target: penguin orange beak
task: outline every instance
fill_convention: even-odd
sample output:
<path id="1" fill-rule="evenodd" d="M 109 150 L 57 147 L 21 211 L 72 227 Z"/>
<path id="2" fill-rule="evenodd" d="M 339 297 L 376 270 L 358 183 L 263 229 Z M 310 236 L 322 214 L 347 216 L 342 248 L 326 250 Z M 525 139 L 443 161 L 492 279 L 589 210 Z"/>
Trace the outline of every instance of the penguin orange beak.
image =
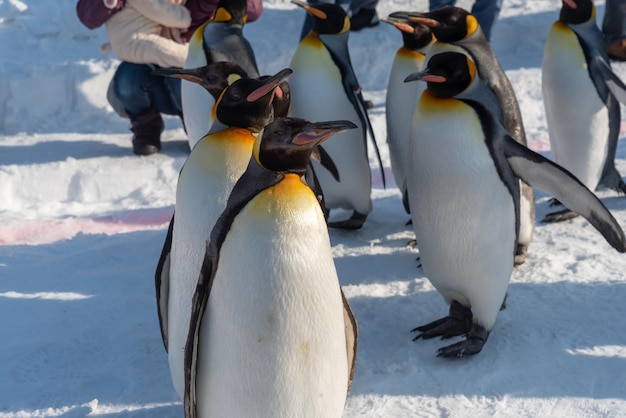
<path id="1" fill-rule="evenodd" d="M 383 22 L 391 24 L 399 30 L 403 32 L 411 34 L 414 32 L 414 28 L 405 21 L 407 20 L 400 19 L 389 16 L 381 19 Z"/>
<path id="2" fill-rule="evenodd" d="M 263 84 L 252 92 L 248 94 L 247 98 L 246 98 L 248 102 L 253 102 L 258 100 L 268 94 L 273 93 L 275 89 L 279 86 L 279 84 L 286 80 L 288 76 L 294 72 L 289 67 L 280 71 L 276 74 L 263 80 Z"/>
<path id="3" fill-rule="evenodd" d="M 303 8 L 310 14 L 320 19 L 326 19 L 327 17 L 326 13 L 322 11 L 303 1 L 297 0 L 291 0 L 291 3 L 295 4 Z"/>
<path id="4" fill-rule="evenodd" d="M 410 20 L 424 25 L 431 28 L 435 28 L 439 26 L 440 26 L 440 22 L 434 19 L 419 15 L 409 15 L 408 18 Z"/>
<path id="5" fill-rule="evenodd" d="M 332 136 L 345 130 L 357 128 L 357 125 L 347 120 L 337 120 L 339 121 L 316 122 L 312 122 L 305 126 L 302 131 L 292 138 L 292 143 L 296 145 L 305 146 L 315 146 L 320 144 Z"/>
<path id="6" fill-rule="evenodd" d="M 443 76 L 434 74 L 430 74 L 426 68 L 424 71 L 418 72 L 411 74 L 405 78 L 404 82 L 418 81 L 419 80 L 427 82 L 440 83 L 444 83 L 448 80 Z"/>

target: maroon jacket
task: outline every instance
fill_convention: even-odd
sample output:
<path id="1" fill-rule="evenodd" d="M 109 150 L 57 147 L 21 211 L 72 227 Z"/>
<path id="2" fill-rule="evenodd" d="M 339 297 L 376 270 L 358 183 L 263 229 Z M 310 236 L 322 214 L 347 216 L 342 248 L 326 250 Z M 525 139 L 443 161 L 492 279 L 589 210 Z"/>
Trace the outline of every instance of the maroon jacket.
<path id="1" fill-rule="evenodd" d="M 78 0 L 77 5 L 77 14 L 79 19 L 84 25 L 90 29 L 94 29 L 100 26 L 114 13 L 122 8 L 125 4 L 125 0 Z M 218 0 L 187 0 L 185 6 L 189 9 L 192 20 L 191 24 L 187 31 L 181 35 L 187 41 L 190 39 L 196 29 L 205 22 L 213 17 Z M 262 0 L 247 0 L 247 6 L 248 23 L 256 20 L 261 14 L 263 9 Z"/>

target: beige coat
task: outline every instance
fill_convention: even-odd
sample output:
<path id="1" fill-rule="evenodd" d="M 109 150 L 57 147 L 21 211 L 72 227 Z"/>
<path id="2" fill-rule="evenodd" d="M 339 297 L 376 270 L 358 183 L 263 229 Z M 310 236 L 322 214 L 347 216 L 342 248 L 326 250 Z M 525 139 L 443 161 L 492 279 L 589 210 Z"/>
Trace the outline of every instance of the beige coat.
<path id="1" fill-rule="evenodd" d="M 183 67 L 187 56 L 188 45 L 181 43 L 178 33 L 181 29 L 185 29 L 191 24 L 191 18 L 188 10 L 181 3 L 185 0 L 126 0 L 125 7 L 110 17 L 105 24 L 110 44 L 114 52 L 121 60 L 136 63 L 149 63 L 164 67 L 176 66 Z"/>

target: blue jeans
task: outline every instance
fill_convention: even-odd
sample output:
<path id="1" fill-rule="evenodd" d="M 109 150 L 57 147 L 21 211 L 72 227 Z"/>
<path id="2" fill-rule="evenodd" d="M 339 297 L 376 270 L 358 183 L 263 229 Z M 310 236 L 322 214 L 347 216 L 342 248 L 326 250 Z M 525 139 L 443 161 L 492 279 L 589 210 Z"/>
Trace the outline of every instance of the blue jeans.
<path id="1" fill-rule="evenodd" d="M 499 14 L 502 4 L 502 0 L 476 0 L 473 5 L 471 12 L 476 18 L 481 27 L 482 30 L 489 41 L 491 33 L 493 25 Z M 456 0 L 429 0 L 429 7 L 431 11 L 445 6 L 453 6 L 456 4 Z"/>
<path id="2" fill-rule="evenodd" d="M 178 116 L 182 117 L 181 90 L 181 80 L 177 78 L 165 77 L 153 75 L 152 71 L 158 67 L 151 64 L 138 64 L 127 62 L 122 62 L 117 69 L 112 81 L 112 90 L 123 110 L 131 117 L 140 115 L 151 109 L 155 109 L 160 113 Z M 113 107 L 117 109 L 115 103 L 110 103 Z"/>

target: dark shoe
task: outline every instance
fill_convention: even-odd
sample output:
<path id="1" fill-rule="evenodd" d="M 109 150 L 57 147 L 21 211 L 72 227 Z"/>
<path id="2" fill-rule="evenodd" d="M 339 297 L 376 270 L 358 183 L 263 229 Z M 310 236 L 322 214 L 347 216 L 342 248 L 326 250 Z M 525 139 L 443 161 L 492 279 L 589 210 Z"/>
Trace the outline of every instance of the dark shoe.
<path id="1" fill-rule="evenodd" d="M 606 51 L 611 59 L 619 61 L 626 61 L 626 39 L 621 39 L 616 41 L 615 41 L 610 44 L 606 46 Z"/>
<path id="2" fill-rule="evenodd" d="M 164 128 L 164 124 L 160 113 L 155 109 L 151 109 L 140 115 L 136 116 L 131 116 L 131 130 L 134 134 L 132 140 L 133 148 L 133 152 L 138 155 L 149 155 L 160 152 L 161 146 L 160 136 Z"/>
<path id="3" fill-rule="evenodd" d="M 356 14 L 351 17 L 351 31 L 358 31 L 364 28 L 377 26 L 380 22 L 377 13 L 375 9 L 361 9 Z"/>

